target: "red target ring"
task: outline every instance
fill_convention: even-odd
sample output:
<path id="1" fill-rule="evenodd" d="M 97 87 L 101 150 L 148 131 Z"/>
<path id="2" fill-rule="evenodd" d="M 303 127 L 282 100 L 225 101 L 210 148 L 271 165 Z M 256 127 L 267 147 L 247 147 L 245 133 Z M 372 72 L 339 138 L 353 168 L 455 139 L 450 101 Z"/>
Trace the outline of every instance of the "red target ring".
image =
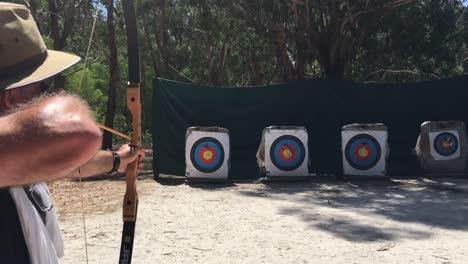
<path id="1" fill-rule="evenodd" d="M 372 146 L 371 148 L 368 144 L 362 143 L 357 145 L 354 151 L 355 156 L 358 160 L 365 161 L 369 160 L 372 157 L 373 153 Z"/>
<path id="2" fill-rule="evenodd" d="M 287 162 L 291 162 L 296 158 L 297 154 L 297 150 L 291 145 L 282 145 L 279 151 L 279 156 L 282 161 Z"/>
<path id="3" fill-rule="evenodd" d="M 208 145 L 202 147 L 199 153 L 199 160 L 205 164 L 211 164 L 216 161 L 217 156 L 216 151 L 214 148 Z"/>

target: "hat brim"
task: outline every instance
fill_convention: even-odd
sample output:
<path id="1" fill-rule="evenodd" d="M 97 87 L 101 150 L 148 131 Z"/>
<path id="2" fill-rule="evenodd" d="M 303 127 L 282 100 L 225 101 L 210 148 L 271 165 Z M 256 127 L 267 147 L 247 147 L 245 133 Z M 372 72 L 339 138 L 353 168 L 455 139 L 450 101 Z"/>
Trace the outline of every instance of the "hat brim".
<path id="1" fill-rule="evenodd" d="M 0 81 L 0 91 L 5 90 L 12 89 L 27 85 L 44 80 L 53 76 L 67 69 L 75 64 L 80 61 L 80 57 L 60 51 L 48 50 L 47 53 L 48 54 L 46 59 L 43 63 L 36 67 L 17 74 L 17 75 L 9 77 L 6 79 Z"/>

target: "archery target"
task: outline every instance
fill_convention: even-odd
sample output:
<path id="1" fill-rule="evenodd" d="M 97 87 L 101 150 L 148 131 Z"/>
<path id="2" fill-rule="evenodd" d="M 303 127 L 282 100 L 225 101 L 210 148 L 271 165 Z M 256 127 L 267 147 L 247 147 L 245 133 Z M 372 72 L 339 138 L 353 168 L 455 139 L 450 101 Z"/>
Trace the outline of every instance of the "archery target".
<path id="1" fill-rule="evenodd" d="M 285 135 L 276 139 L 272 144 L 270 150 L 270 156 L 274 165 L 280 169 L 284 171 L 292 171 L 298 169 L 303 162 L 305 157 L 305 148 L 303 144 L 300 139 L 294 136 L 289 135 Z"/>
<path id="2" fill-rule="evenodd" d="M 385 175 L 385 165 L 386 161 L 384 157 L 387 150 L 387 131 L 342 131 L 343 155 L 343 165 L 344 173 L 348 175 Z"/>
<path id="3" fill-rule="evenodd" d="M 436 160 L 449 160 L 456 159 L 460 157 L 459 135 L 457 131 L 441 131 L 437 132 L 430 132 L 429 137 L 431 156 Z"/>
<path id="4" fill-rule="evenodd" d="M 381 153 L 381 149 L 379 144 L 375 138 L 370 135 L 366 134 L 358 134 L 349 140 L 346 145 L 345 149 L 345 153 L 346 161 L 354 168 L 360 170 L 366 170 L 370 169 L 376 165 L 380 159 Z"/>
<path id="5" fill-rule="evenodd" d="M 308 138 L 307 131 L 303 128 L 301 129 L 271 129 L 265 131 L 265 167 L 267 176 L 309 176 L 308 163 Z"/>
<path id="6" fill-rule="evenodd" d="M 207 173 L 212 173 L 218 170 L 222 166 L 224 159 L 224 149 L 220 142 L 216 139 L 212 137 L 203 137 L 196 141 L 192 146 L 190 153 L 190 158 L 192 163 L 196 169 L 202 172 Z"/>
<path id="7" fill-rule="evenodd" d="M 189 131 L 187 136 L 185 152 L 186 158 L 186 177 L 203 178 L 224 179 L 228 177 L 228 162 L 230 153 L 229 134 L 224 132 L 202 131 Z"/>

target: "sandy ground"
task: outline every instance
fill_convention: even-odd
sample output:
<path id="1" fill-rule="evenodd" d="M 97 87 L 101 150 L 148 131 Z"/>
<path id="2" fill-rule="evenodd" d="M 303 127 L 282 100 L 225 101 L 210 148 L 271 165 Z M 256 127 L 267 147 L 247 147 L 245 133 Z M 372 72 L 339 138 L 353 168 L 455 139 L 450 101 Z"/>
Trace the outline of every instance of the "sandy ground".
<path id="1" fill-rule="evenodd" d="M 140 198 L 134 250 L 132 263 L 202 263 L 206 264 L 241 263 L 373 263 L 468 263 L 468 179 L 453 178 L 405 179 L 386 181 L 340 181 L 333 178 L 315 178 L 307 182 L 293 183 L 268 183 L 238 182 L 223 185 L 211 184 L 188 185 L 179 180 L 165 180 L 159 183 L 153 181 L 149 172 L 138 183 Z M 122 229 L 121 205 L 125 184 L 121 179 L 113 180 L 105 180 L 80 183 L 69 181 L 55 182 L 51 187 L 60 216 L 66 249 L 61 263 L 86 263 L 80 191 L 83 191 L 89 263 L 117 263 Z"/>

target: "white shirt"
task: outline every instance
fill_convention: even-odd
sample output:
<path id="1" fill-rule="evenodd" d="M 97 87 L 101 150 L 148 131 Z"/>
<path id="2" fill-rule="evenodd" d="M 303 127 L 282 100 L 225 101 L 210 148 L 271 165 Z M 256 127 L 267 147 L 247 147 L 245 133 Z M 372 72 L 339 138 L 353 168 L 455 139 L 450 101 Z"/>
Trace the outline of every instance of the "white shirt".
<path id="1" fill-rule="evenodd" d="M 29 251 L 31 263 L 34 264 L 58 264 L 58 259 L 64 255 L 63 242 L 55 209 L 53 206 L 47 210 L 44 211 L 45 215 L 45 224 L 33 203 L 28 196 L 23 186 L 10 187 L 10 193 L 15 203 L 22 228 L 24 237 Z M 39 183 L 41 192 L 39 193 L 41 199 L 44 199 L 52 205 L 52 201 L 49 191 L 45 183 Z"/>

